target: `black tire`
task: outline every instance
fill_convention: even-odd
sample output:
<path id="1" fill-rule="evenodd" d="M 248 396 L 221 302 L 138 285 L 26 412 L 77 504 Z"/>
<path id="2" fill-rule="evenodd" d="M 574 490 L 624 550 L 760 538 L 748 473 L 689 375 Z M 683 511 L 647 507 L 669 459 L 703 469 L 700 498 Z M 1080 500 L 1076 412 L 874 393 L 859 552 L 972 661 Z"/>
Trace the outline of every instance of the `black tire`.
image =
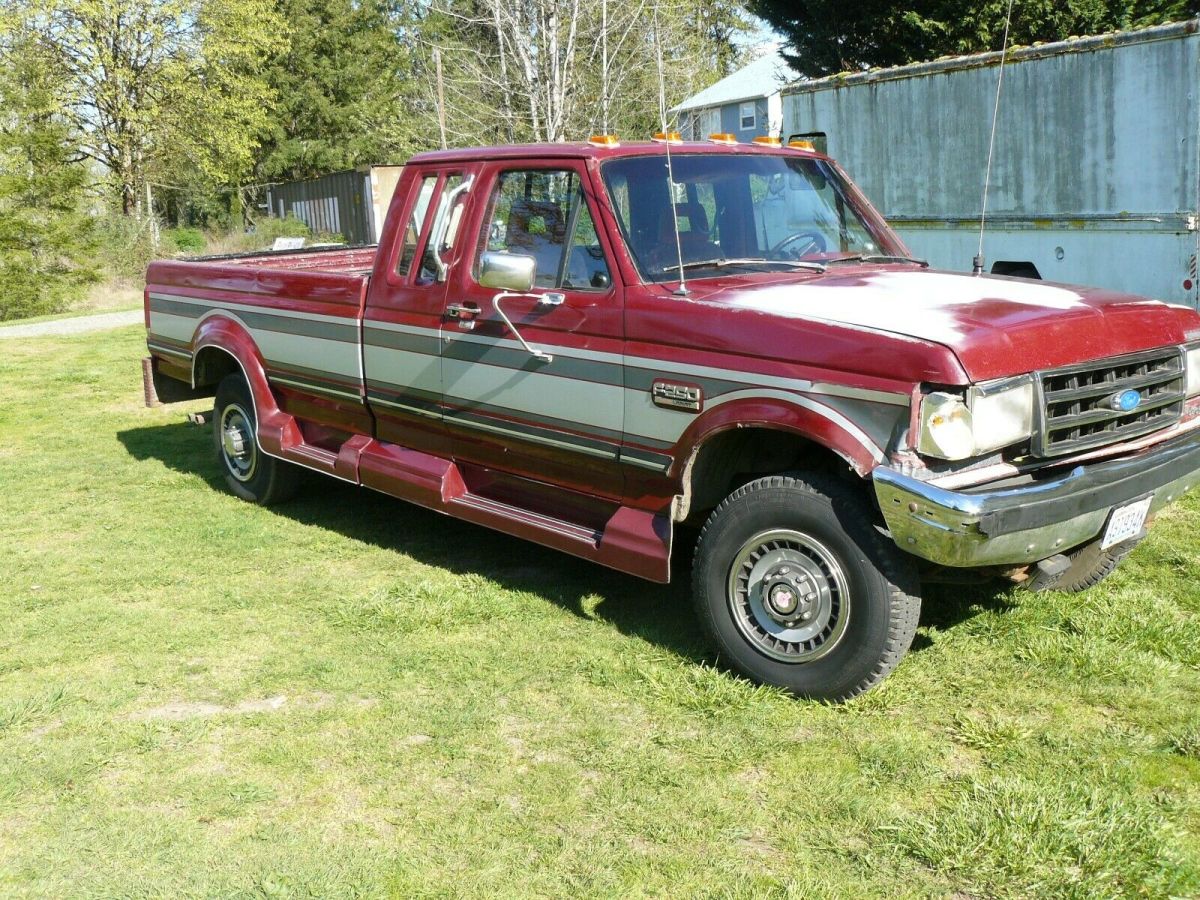
<path id="1" fill-rule="evenodd" d="M 1035 569 L 1033 575 L 1021 584 L 1025 589 L 1035 592 L 1054 590 L 1074 593 L 1089 589 L 1108 577 L 1141 541 L 1141 537 L 1137 537 L 1104 550 L 1100 549 L 1100 540 L 1096 539 L 1067 554 L 1071 563 L 1069 567 L 1057 575 L 1047 575 Z"/>
<path id="2" fill-rule="evenodd" d="M 714 510 L 700 534 L 693 572 L 694 601 L 700 621 L 723 658 L 746 677 L 813 699 L 841 702 L 869 689 L 891 672 L 911 645 L 918 623 L 921 602 L 915 564 L 874 527 L 872 510 L 860 492 L 831 477 L 809 474 L 765 477 L 739 488 Z M 778 609 L 799 603 L 792 612 Z"/>
<path id="3" fill-rule="evenodd" d="M 215 454 L 229 490 L 241 499 L 261 505 L 270 505 L 284 501 L 295 493 L 299 474 L 297 468 L 262 452 L 256 437 L 256 414 L 250 389 L 242 375 L 234 373 L 227 376 L 219 383 L 215 396 L 212 425 Z"/>

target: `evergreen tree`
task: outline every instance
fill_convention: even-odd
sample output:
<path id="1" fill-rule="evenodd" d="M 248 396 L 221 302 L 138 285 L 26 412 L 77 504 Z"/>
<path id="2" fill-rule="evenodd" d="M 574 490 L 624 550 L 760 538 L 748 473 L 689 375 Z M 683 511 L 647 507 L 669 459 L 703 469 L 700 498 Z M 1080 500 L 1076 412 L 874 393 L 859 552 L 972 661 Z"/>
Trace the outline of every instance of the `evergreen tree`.
<path id="1" fill-rule="evenodd" d="M 305 178 L 364 164 L 402 162 L 419 143 L 410 109 L 412 88 L 411 52 L 405 38 L 410 32 L 410 14 L 404 5 L 381 0 L 275 0 L 279 16 L 289 24 L 290 44 L 270 59 L 263 75 L 277 97 L 270 128 L 258 158 L 257 176 L 264 181 Z"/>
<path id="2" fill-rule="evenodd" d="M 95 251 L 91 216 L 86 213 L 87 172 L 77 157 L 75 135 L 60 113 L 57 97 L 56 71 L 31 47 L 19 47 L 8 41 L 0 74 L 0 321 L 59 311 L 76 301 L 96 275 L 90 261 Z"/>

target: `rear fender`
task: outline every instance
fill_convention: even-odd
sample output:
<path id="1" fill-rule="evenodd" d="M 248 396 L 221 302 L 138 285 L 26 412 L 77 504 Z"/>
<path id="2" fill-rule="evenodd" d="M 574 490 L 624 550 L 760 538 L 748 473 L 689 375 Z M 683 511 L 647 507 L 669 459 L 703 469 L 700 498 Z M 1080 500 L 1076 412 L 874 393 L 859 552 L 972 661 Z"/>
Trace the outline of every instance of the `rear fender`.
<path id="1" fill-rule="evenodd" d="M 193 340 L 192 385 L 196 385 L 196 363 L 206 348 L 225 353 L 237 363 L 251 391 L 254 403 L 259 446 L 267 455 L 284 458 L 288 449 L 302 443 L 302 435 L 294 418 L 280 409 L 267 379 L 264 361 L 256 344 L 245 325 L 225 313 L 215 313 L 202 320 L 195 333 Z"/>

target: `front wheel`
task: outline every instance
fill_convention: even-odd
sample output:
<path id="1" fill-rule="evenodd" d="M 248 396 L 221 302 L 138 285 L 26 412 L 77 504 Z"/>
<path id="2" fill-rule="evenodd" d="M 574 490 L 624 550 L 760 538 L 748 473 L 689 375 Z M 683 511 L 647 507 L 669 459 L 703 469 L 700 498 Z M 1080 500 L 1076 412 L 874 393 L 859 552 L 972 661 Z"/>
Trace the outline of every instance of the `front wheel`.
<path id="1" fill-rule="evenodd" d="M 859 492 L 830 477 L 807 475 L 766 477 L 735 490 L 711 515 L 700 536 L 694 568 L 694 598 L 700 621 L 720 651 L 736 670 L 757 681 L 779 686 L 806 698 L 843 701 L 871 688 L 893 669 L 912 643 L 921 609 L 915 565 L 873 526 L 871 510 Z"/>
<path id="2" fill-rule="evenodd" d="M 241 374 L 230 374 L 221 381 L 216 391 L 212 423 L 215 453 L 228 487 L 236 496 L 253 503 L 268 505 L 284 501 L 294 495 L 298 479 L 298 471 L 294 466 L 263 453 L 257 441 L 255 409 L 250 388 Z"/>

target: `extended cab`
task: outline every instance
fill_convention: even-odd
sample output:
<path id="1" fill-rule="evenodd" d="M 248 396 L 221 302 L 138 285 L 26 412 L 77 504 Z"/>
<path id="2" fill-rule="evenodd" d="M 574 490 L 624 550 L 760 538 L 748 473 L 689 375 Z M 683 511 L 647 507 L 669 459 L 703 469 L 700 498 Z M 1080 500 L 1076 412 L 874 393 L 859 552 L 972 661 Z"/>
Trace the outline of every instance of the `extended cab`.
<path id="1" fill-rule="evenodd" d="M 217 459 L 234 494 L 266 504 L 289 495 L 299 465 L 649 579 L 669 581 L 673 539 L 701 525 L 693 572 L 696 611 L 725 659 L 747 676 L 816 698 L 845 699 L 879 682 L 905 653 L 917 628 L 921 576 L 973 570 L 1041 588 L 1083 589 L 1107 574 L 1144 534 L 1152 513 L 1200 479 L 1200 315 L 1153 300 L 1026 280 L 934 272 L 915 259 L 834 162 L 811 150 L 751 145 L 594 142 L 473 149 L 417 155 L 403 169 L 379 246 L 152 263 L 146 276 L 147 375 L 163 401 L 215 394 L 213 434 Z"/>

